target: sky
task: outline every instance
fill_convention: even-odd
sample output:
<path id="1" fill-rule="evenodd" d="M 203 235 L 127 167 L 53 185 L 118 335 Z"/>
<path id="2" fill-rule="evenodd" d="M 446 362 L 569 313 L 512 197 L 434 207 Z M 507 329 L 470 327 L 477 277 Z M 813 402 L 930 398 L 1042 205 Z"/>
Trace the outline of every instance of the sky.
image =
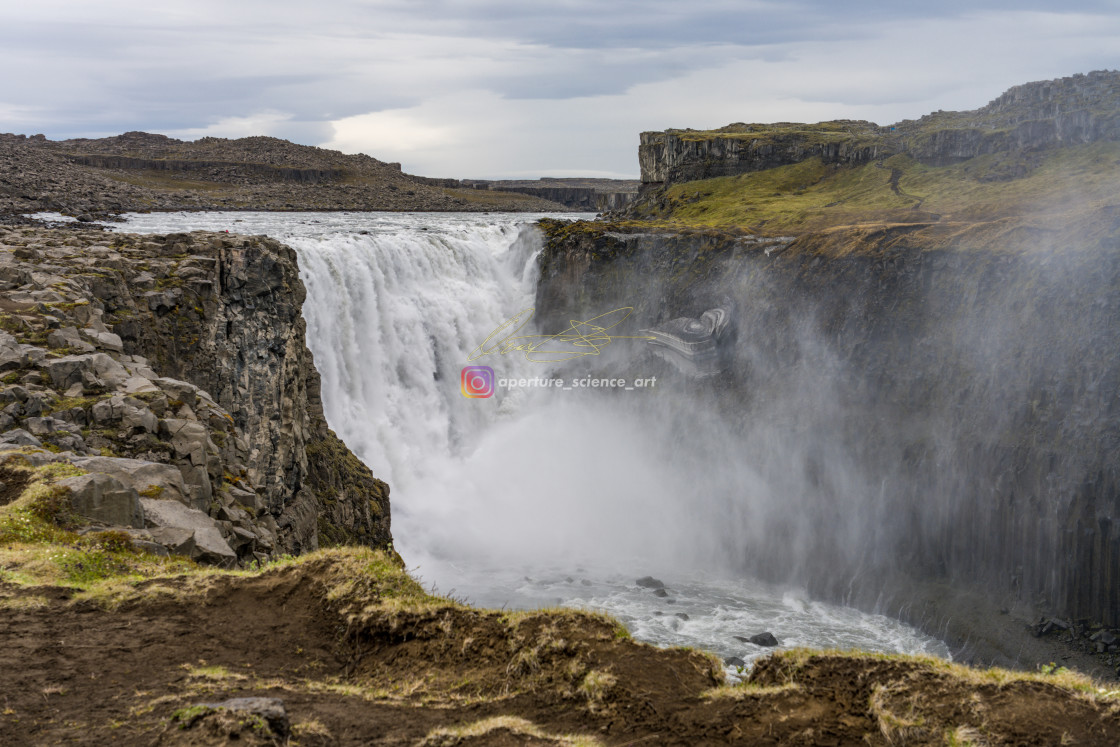
<path id="1" fill-rule="evenodd" d="M 308 0 L 99 0 L 0 0 L 0 132 L 47 135 L 51 139 L 109 136 L 136 129 L 186 139 L 266 135 L 402 163 L 405 172 L 435 177 L 512 178 L 587 176 L 636 179 L 639 132 L 672 128 L 714 128 L 733 122 L 816 121 L 851 117 L 887 124 L 940 109 L 976 109 L 1016 84 L 1120 67 L 1120 0 L 1052 2 L 985 0 L 931 2 L 727 0 Z"/>

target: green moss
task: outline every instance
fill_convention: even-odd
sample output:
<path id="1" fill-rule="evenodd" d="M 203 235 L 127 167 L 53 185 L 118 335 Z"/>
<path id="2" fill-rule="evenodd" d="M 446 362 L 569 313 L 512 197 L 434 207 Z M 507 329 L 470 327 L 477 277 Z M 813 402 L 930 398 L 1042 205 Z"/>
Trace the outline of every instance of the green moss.
<path id="1" fill-rule="evenodd" d="M 73 397 L 60 397 L 51 404 L 49 408 L 44 414 L 48 414 L 52 412 L 66 411 L 77 408 L 85 410 L 91 407 L 99 401 L 106 398 L 107 395 L 99 395 L 97 396 Z"/>
<path id="2" fill-rule="evenodd" d="M 59 479 L 86 474 L 86 472 L 73 464 L 68 462 L 54 462 L 35 468 L 34 471 L 40 478 L 52 481 Z"/>
<path id="3" fill-rule="evenodd" d="M 73 302 L 57 302 L 44 304 L 48 307 L 61 310 L 70 311 L 80 306 L 89 306 L 89 301 L 85 299 Z M 63 284 L 54 284 L 58 286 Z"/>
<path id="4" fill-rule="evenodd" d="M 316 521 L 322 546 L 336 546 L 349 543 L 384 545 L 389 541 L 388 536 L 382 537 L 375 536 L 374 530 L 383 515 L 382 505 L 387 496 L 387 485 L 373 477 L 369 469 L 329 429 L 326 436 L 309 444 L 306 450 L 309 468 L 309 486 L 324 507 Z M 344 497 L 357 508 L 364 497 L 369 509 L 369 520 L 361 519 L 352 524 L 342 526 L 335 523 L 335 504 Z"/>
<path id="5" fill-rule="evenodd" d="M 178 723 L 180 728 L 186 729 L 197 720 L 216 711 L 213 707 L 205 705 L 196 705 L 174 711 L 171 716 L 172 721 Z"/>

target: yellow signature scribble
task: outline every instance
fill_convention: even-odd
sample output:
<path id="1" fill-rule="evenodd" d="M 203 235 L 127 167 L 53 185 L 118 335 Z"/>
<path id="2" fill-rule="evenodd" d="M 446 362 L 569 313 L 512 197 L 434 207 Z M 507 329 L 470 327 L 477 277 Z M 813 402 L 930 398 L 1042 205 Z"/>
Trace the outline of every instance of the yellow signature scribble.
<path id="1" fill-rule="evenodd" d="M 492 354 L 503 355 L 514 352 L 523 352 L 527 360 L 535 362 L 561 362 L 589 355 L 597 355 L 613 341 L 623 339 L 649 340 L 654 338 L 642 336 L 633 337 L 608 335 L 609 331 L 627 319 L 633 311 L 633 307 L 621 307 L 584 321 L 570 320 L 568 328 L 558 333 L 550 335 L 520 335 L 516 334 L 530 321 L 535 309 L 531 308 L 524 309 L 500 325 L 467 358 L 471 361 Z"/>

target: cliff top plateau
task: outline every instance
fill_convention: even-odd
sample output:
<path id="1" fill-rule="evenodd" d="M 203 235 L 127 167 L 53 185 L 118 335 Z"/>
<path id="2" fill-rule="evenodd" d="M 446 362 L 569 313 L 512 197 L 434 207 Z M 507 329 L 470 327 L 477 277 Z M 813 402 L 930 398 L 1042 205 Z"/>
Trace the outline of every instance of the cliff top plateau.
<path id="1" fill-rule="evenodd" d="M 1103 71 L 1014 87 L 977 111 L 939 112 L 886 127 L 863 121 L 839 120 L 814 124 L 735 124 L 712 131 L 676 130 L 642 133 L 639 153 L 644 191 L 638 201 L 613 216 L 655 225 L 740 229 L 764 235 L 802 235 L 870 224 L 881 228 L 904 224 L 914 243 L 935 246 L 958 244 L 991 247 L 1015 243 L 1014 231 L 1059 231 L 1072 227 L 1099 237 L 1114 232 L 1120 191 L 1120 72 Z"/>

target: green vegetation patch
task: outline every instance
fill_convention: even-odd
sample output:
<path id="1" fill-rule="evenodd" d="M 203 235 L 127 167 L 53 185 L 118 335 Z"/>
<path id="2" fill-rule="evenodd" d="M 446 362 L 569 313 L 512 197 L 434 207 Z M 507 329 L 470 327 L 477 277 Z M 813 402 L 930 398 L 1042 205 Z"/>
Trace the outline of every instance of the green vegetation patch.
<path id="1" fill-rule="evenodd" d="M 1103 142 L 1033 152 L 985 155 L 947 166 L 926 166 L 903 154 L 856 167 L 825 164 L 818 158 L 758 172 L 676 184 L 666 189 L 660 201 L 639 209 L 645 218 L 680 226 L 741 227 L 772 236 L 868 222 L 990 221 L 1008 217 L 1063 225 L 1079 222 L 1112 205 L 1120 188 L 1120 142 Z"/>

